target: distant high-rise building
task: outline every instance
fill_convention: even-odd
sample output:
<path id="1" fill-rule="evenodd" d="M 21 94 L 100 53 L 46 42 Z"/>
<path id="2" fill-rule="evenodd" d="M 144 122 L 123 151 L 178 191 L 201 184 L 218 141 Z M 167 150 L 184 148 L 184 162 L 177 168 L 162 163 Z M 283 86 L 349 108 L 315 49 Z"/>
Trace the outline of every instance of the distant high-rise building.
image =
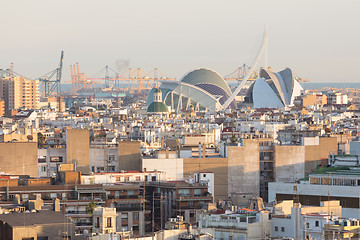
<path id="1" fill-rule="evenodd" d="M 4 100 L 0 98 L 0 117 L 4 116 L 5 110 L 5 104 Z"/>
<path id="2" fill-rule="evenodd" d="M 23 77 L 6 77 L 1 79 L 0 80 L 0 98 L 3 98 L 5 102 L 5 110 L 8 111 L 14 109 L 24 108 L 31 109 L 37 109 L 39 105 L 40 98 L 39 93 L 39 83 L 37 80 L 33 80 L 27 79 Z"/>

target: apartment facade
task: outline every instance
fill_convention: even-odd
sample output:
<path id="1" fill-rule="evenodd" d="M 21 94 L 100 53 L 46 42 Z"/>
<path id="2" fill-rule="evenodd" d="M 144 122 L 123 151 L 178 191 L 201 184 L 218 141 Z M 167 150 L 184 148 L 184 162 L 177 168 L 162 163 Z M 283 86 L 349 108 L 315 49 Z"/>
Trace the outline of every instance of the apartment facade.
<path id="1" fill-rule="evenodd" d="M 8 111 L 14 109 L 24 108 L 31 109 L 38 109 L 40 100 L 39 87 L 39 83 L 37 80 L 33 80 L 27 79 L 23 77 L 6 77 L 1 79 L 0 80 L 0 98 L 3 98 L 5 102 L 5 110 Z"/>

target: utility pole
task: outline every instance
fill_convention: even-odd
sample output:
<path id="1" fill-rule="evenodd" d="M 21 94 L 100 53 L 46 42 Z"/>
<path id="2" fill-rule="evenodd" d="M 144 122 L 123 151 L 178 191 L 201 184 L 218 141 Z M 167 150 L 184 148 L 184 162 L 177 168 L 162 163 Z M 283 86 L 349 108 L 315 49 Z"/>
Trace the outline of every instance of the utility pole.
<path id="1" fill-rule="evenodd" d="M 154 199 L 155 193 L 155 191 L 153 191 L 152 207 L 152 239 L 154 240 L 154 229 L 155 225 L 154 218 L 154 209 L 155 211 L 154 207 L 155 197 Z"/>

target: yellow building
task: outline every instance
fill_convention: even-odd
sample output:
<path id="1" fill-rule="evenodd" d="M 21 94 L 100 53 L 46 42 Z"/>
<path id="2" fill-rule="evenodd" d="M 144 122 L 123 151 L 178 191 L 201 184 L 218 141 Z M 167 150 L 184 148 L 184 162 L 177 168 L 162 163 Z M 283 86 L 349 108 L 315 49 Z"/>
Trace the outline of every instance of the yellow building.
<path id="1" fill-rule="evenodd" d="M 327 104 L 327 97 L 326 95 L 322 95 L 316 94 L 318 95 L 307 95 L 303 97 L 302 101 L 302 105 L 303 107 L 307 107 L 311 105 L 318 105 L 322 106 L 326 104 Z"/>
<path id="2" fill-rule="evenodd" d="M 0 99 L 0 117 L 4 116 L 5 112 L 5 104 L 4 100 Z"/>
<path id="3" fill-rule="evenodd" d="M 27 79 L 23 77 L 6 77 L 1 79 L 0 80 L 0 98 L 3 98 L 5 102 L 5 110 L 8 111 L 14 109 L 24 108 L 31 109 L 37 109 L 39 106 L 40 97 L 39 94 L 39 83 L 37 80 L 33 80 Z"/>

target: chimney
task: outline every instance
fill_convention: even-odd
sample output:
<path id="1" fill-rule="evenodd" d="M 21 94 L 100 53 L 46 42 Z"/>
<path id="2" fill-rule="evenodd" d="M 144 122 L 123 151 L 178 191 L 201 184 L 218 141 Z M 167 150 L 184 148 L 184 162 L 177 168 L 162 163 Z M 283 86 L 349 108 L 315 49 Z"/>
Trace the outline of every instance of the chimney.
<path id="1" fill-rule="evenodd" d="M 205 158 L 206 156 L 206 147 L 204 143 L 202 146 L 202 157 Z"/>
<path id="2" fill-rule="evenodd" d="M 14 198 L 14 204 L 19 205 L 20 203 L 20 197 L 17 193 Z"/>
<path id="3" fill-rule="evenodd" d="M 199 154 L 199 158 L 202 158 L 202 149 L 201 142 L 199 142 L 198 148 Z"/>
<path id="4" fill-rule="evenodd" d="M 55 198 L 53 204 L 53 210 L 56 212 L 60 212 L 60 200 L 57 198 Z"/>

